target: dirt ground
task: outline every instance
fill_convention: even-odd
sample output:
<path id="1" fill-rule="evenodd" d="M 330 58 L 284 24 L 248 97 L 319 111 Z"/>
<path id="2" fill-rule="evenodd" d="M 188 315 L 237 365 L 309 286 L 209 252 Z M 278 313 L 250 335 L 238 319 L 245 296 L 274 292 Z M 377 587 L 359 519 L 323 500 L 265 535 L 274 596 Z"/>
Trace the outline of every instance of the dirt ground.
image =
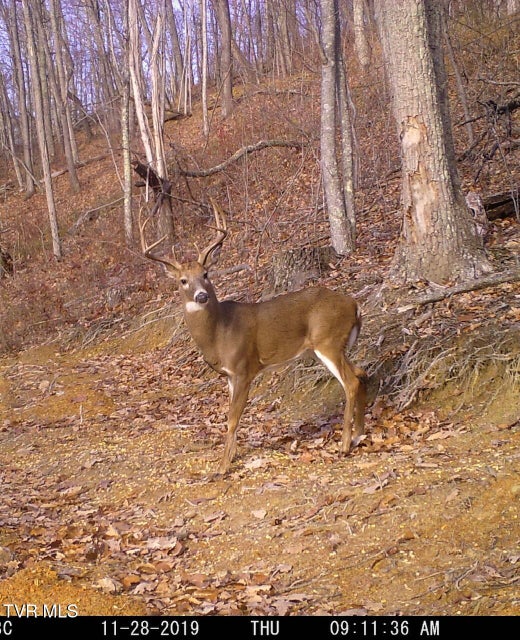
<path id="1" fill-rule="evenodd" d="M 338 458 L 341 395 L 334 380 L 295 389 L 290 402 L 281 403 L 280 382 L 287 371 L 266 378 L 255 388 L 239 432 L 239 453 L 227 478 L 209 480 L 222 452 L 226 383 L 205 371 L 199 360 L 187 371 L 168 358 L 168 347 L 135 349 L 136 336 L 130 344 L 115 338 L 90 348 L 60 354 L 52 344 L 0 361 L 0 603 L 24 604 L 75 606 L 80 615 L 201 614 L 285 615 L 292 614 L 518 615 L 520 608 L 520 428 L 517 396 L 498 397 L 481 415 L 458 416 L 455 422 L 441 412 L 440 400 L 395 416 L 375 404 L 367 415 L 367 437 L 348 458 Z"/>

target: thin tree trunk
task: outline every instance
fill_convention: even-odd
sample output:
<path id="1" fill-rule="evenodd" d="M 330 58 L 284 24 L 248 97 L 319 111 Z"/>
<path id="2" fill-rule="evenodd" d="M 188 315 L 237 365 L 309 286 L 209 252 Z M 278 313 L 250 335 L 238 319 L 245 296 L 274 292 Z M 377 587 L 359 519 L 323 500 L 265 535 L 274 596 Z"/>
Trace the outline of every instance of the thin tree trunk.
<path id="1" fill-rule="evenodd" d="M 11 49 L 15 74 L 15 79 L 17 91 L 18 108 L 23 151 L 23 162 L 25 170 L 25 194 L 26 198 L 31 198 L 35 191 L 35 187 L 33 161 L 31 147 L 31 139 L 29 121 L 29 113 L 28 109 L 29 99 L 27 95 L 24 68 L 24 66 L 22 62 L 18 26 L 18 4 L 17 0 L 11 0 L 11 5 L 9 14 L 4 16 L 8 26 L 11 43 Z"/>
<path id="2" fill-rule="evenodd" d="M 58 25 L 58 10 L 56 6 L 56 0 L 50 0 L 50 12 L 51 24 L 55 46 L 55 51 L 57 78 L 53 72 L 51 76 L 56 103 L 59 115 L 62 134 L 64 151 L 67 165 L 69 182 L 71 187 L 74 192 L 79 192 L 80 186 L 75 165 L 73 146 L 71 139 L 71 132 L 69 128 L 68 107 L 68 101 L 67 80 L 62 55 L 63 43 L 61 37 L 61 30 Z"/>
<path id="3" fill-rule="evenodd" d="M 458 95 L 464 114 L 465 127 L 469 146 L 473 146 L 474 140 L 473 127 L 471 121 L 471 116 L 468 105 L 466 93 L 463 80 L 458 66 L 448 30 L 448 26 L 446 22 L 446 18 L 443 14 L 442 19 L 442 26 L 448 55 L 453 71 Z"/>
<path id="4" fill-rule="evenodd" d="M 60 259 L 62 255 L 52 183 L 49 156 L 47 144 L 46 133 L 43 120 L 43 101 L 42 92 L 39 75 L 39 68 L 36 50 L 35 36 L 32 21 L 31 9 L 29 5 L 29 0 L 22 0 L 22 3 L 27 40 L 27 44 L 31 74 L 31 82 L 36 119 L 36 123 L 45 187 L 54 255 L 56 259 Z"/>
<path id="5" fill-rule="evenodd" d="M 321 84 L 321 128 L 320 139 L 322 176 L 331 234 L 332 245 L 338 254 L 347 255 L 353 251 L 355 243 L 355 225 L 351 223 L 354 216 L 352 211 L 350 221 L 347 213 L 341 175 L 338 164 L 338 153 L 336 140 L 337 122 L 337 113 L 336 106 L 338 83 L 338 48 L 339 44 L 337 36 L 337 0 L 320 0 L 322 20 L 322 40 L 323 54 Z M 353 188 L 351 179 L 346 188 Z"/>
<path id="6" fill-rule="evenodd" d="M 0 70 L 0 125 L 3 130 L 5 138 L 5 145 L 11 156 L 18 184 L 20 188 L 24 188 L 24 179 L 20 162 L 16 154 L 16 147 L 13 128 L 13 123 L 15 119 L 10 103 L 8 94 L 6 90 L 4 76 Z"/>
<path id="7" fill-rule="evenodd" d="M 356 178 L 355 174 L 354 147 L 354 129 L 351 117 L 352 113 L 352 102 L 349 90 L 343 57 L 338 47 L 337 89 L 338 97 L 338 105 L 340 129 L 341 151 L 340 150 L 342 164 L 341 183 L 345 206 L 346 215 L 350 229 L 351 241 L 353 251 L 355 245 L 356 231 L 356 221 L 354 195 Z"/>
<path id="8" fill-rule="evenodd" d="M 202 100 L 203 128 L 203 133 L 206 138 L 209 134 L 209 124 L 207 98 L 207 74 L 208 70 L 207 61 L 208 46 L 207 37 L 207 21 L 206 0 L 200 0 L 202 31 L 202 40 L 201 44 L 202 48 L 202 75 L 201 80 L 202 84 L 201 88 L 202 94 L 201 96 Z"/>
<path id="9" fill-rule="evenodd" d="M 172 94 L 172 101 L 181 93 L 182 79 L 184 72 L 184 66 L 182 53 L 180 45 L 179 37 L 171 0 L 167 0 L 167 18 L 172 47 L 174 72 L 172 75 L 172 80 L 175 90 Z"/>
<path id="10" fill-rule="evenodd" d="M 228 0 L 212 0 L 215 10 L 221 36 L 220 72 L 222 88 L 221 111 L 224 118 L 230 115 L 233 109 L 233 89 L 232 49 L 231 46 L 232 34 Z"/>
<path id="11" fill-rule="evenodd" d="M 153 163 L 153 155 L 151 143 L 151 134 L 147 118 L 144 111 L 143 94 L 142 87 L 143 83 L 141 74 L 142 70 L 141 63 L 140 44 L 138 22 L 137 0 L 129 0 L 128 5 L 129 42 L 130 72 L 133 99 L 142 141 L 147 161 L 151 167 Z"/>
<path id="12" fill-rule="evenodd" d="M 121 141 L 123 157 L 123 215 L 124 229 L 126 245 L 130 247 L 133 243 L 132 193 L 132 174 L 130 144 L 130 73 L 129 69 L 130 65 L 130 60 L 128 36 L 128 11 L 124 10 L 123 21 L 124 62 L 121 79 L 122 85 L 121 108 Z"/>
<path id="13" fill-rule="evenodd" d="M 164 51 L 165 29 L 165 0 L 159 4 L 153 35 L 150 67 L 152 83 L 152 117 L 155 161 L 155 169 L 162 182 L 163 191 L 160 195 L 161 203 L 159 210 L 158 228 L 161 237 L 166 235 L 169 239 L 173 239 L 174 226 L 173 221 L 173 213 L 171 203 L 171 187 L 168 178 L 164 141 L 165 75 L 165 58 Z"/>

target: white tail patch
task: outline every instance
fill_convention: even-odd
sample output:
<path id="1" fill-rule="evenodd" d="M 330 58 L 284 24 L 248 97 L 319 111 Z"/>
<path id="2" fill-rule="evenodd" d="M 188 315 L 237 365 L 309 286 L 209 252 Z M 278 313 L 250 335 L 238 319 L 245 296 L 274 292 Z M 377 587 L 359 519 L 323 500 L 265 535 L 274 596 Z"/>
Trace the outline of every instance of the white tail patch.
<path id="1" fill-rule="evenodd" d="M 340 383 L 345 390 L 345 386 L 341 377 L 339 371 L 334 363 L 329 359 L 322 354 L 317 350 L 313 351 L 319 359 Z"/>

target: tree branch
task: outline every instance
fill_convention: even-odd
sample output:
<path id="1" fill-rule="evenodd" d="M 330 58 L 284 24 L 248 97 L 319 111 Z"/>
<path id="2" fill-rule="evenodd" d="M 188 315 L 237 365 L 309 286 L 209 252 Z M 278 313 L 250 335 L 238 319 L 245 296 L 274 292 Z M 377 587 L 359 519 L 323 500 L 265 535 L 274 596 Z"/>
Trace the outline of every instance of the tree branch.
<path id="1" fill-rule="evenodd" d="M 501 284 L 520 281 L 520 269 L 516 269 L 508 271 L 493 274 L 489 276 L 464 282 L 458 285 L 434 292 L 415 300 L 414 304 L 421 305 L 439 301 L 458 294 L 490 287 Z"/>
<path id="2" fill-rule="evenodd" d="M 296 141 L 287 141 L 283 140 L 274 139 L 270 140 L 262 140 L 254 144 L 245 146 L 236 151 L 233 155 L 223 162 L 215 166 L 205 170 L 188 170 L 180 169 L 180 174 L 186 177 L 208 177 L 223 170 L 232 163 L 238 161 L 242 156 L 265 149 L 269 147 L 280 147 L 301 148 L 303 144 Z"/>

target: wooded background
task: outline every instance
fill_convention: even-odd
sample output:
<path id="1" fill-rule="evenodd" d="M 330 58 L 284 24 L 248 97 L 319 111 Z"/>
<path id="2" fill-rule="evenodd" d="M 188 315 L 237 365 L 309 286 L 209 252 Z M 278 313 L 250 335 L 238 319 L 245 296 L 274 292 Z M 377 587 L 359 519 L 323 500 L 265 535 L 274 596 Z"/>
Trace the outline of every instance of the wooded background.
<path id="1" fill-rule="evenodd" d="M 181 221 L 209 219 L 208 195 L 212 188 L 229 210 L 244 211 L 258 198 L 247 175 L 239 188 L 215 186 L 231 166 L 246 167 L 251 156 L 275 149 L 299 152 L 303 163 L 315 156 L 319 169 L 307 182 L 315 209 L 325 212 L 331 245 L 339 256 L 351 256 L 359 246 L 360 193 L 400 171 L 401 234 L 387 278 L 403 282 L 424 281 L 445 284 L 488 276 L 494 270 L 482 249 L 487 226 L 483 199 L 494 194 L 509 202 L 509 212 L 518 216 L 518 186 L 513 159 L 518 149 L 518 56 L 513 35 L 518 26 L 518 2 L 491 0 L 485 2 L 425 1 L 251 0 L 119 1 L 0 0 L 0 157 L 5 191 L 20 190 L 29 203 L 35 193 L 45 193 L 48 222 L 40 221 L 44 248 L 50 237 L 54 258 L 62 257 L 65 230 L 76 231 L 97 211 L 87 207 L 70 218 L 57 203 L 56 177 L 66 175 L 71 196 L 88 192 L 80 177 L 81 167 L 112 158 L 114 174 L 109 201 L 121 211 L 119 227 L 129 248 L 136 247 L 136 220 L 139 212 L 156 215 L 157 236 L 166 235 L 170 244 L 186 240 Z M 234 111 L 263 94 L 271 100 L 300 100 L 287 113 L 280 102 L 278 115 L 289 127 L 273 125 L 274 118 L 246 126 L 262 134 L 231 136 Z M 19 215 L 14 222 L 0 214 L 2 275 L 9 274 L 36 251 Z M 201 108 L 202 134 L 197 158 L 166 127 L 169 122 L 183 123 Z M 491 161 L 501 161 L 507 185 L 490 186 Z M 458 163 L 463 160 L 474 165 L 473 182 L 461 182 Z M 319 78 L 319 105 L 306 87 Z"/>

